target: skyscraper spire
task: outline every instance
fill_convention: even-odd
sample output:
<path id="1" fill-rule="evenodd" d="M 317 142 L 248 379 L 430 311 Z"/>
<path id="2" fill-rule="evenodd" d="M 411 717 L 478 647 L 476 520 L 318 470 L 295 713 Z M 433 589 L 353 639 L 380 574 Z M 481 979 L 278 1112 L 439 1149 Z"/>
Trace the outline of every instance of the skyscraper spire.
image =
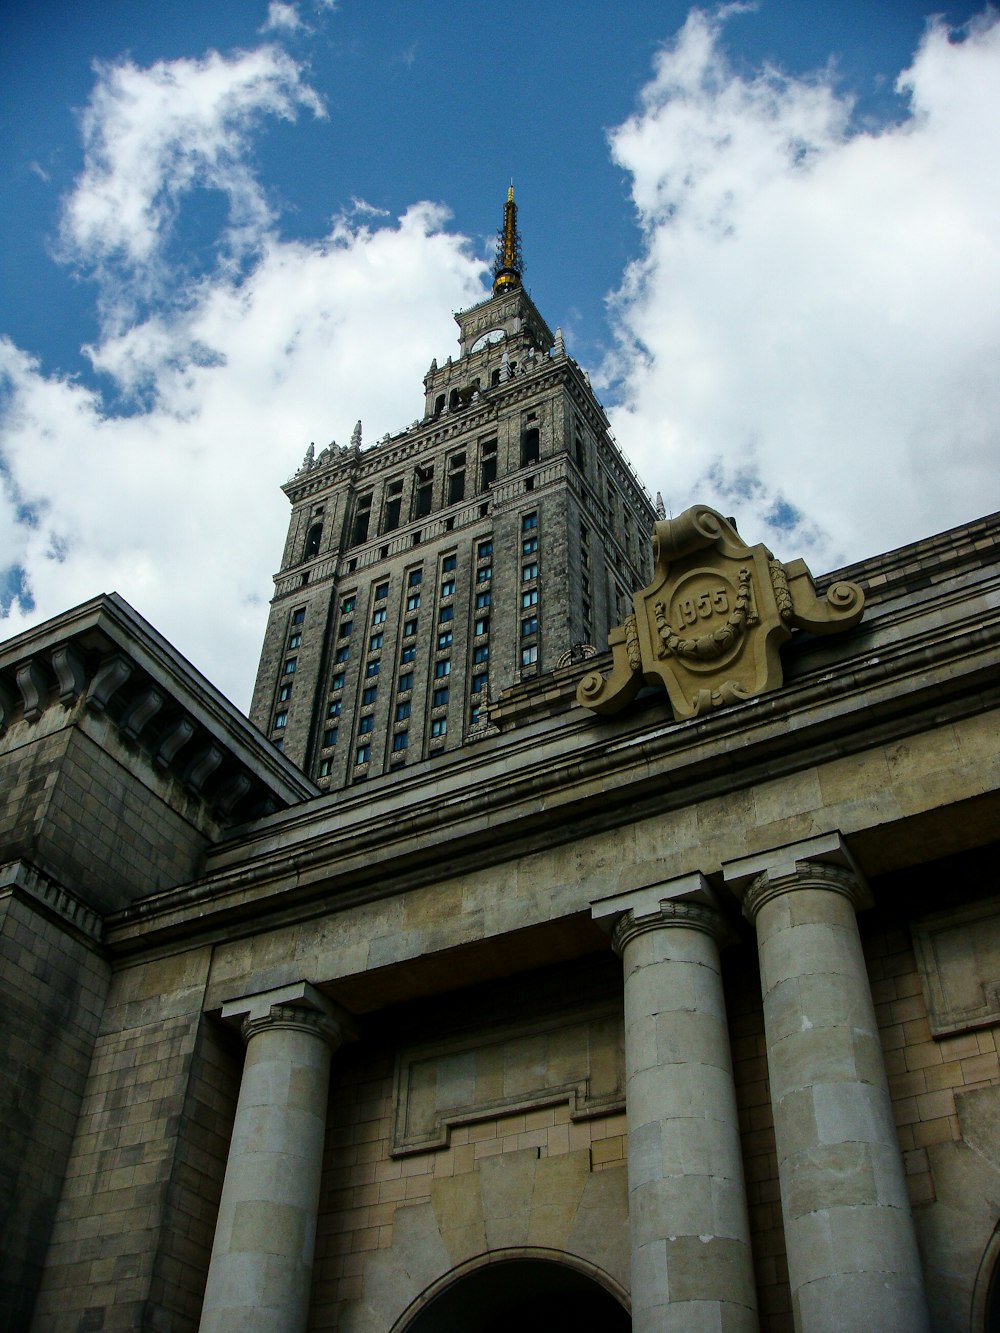
<path id="1" fill-rule="evenodd" d="M 514 199 L 514 188 L 511 182 L 504 208 L 503 224 L 498 234 L 496 254 L 493 269 L 494 274 L 493 293 L 495 296 L 508 288 L 520 285 L 523 268 L 521 241 L 517 226 L 517 206 Z"/>

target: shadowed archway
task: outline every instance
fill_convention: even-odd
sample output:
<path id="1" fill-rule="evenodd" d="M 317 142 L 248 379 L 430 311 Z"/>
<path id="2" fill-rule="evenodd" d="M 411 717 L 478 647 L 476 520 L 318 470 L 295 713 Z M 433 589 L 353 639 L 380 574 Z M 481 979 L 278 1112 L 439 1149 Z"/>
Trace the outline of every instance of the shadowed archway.
<path id="1" fill-rule="evenodd" d="M 406 1333 L 508 1333 L 513 1328 L 519 1333 L 631 1333 L 631 1317 L 614 1296 L 593 1279 L 575 1269 L 554 1261 L 531 1258 L 519 1258 L 489 1263 L 466 1274 L 437 1294 L 406 1326 Z"/>

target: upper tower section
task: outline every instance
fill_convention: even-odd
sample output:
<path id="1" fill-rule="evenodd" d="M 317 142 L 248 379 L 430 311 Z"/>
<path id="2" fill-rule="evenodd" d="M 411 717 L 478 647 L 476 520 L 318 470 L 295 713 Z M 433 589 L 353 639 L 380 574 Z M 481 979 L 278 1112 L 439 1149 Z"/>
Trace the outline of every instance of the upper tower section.
<path id="1" fill-rule="evenodd" d="M 493 268 L 494 276 L 493 291 L 494 297 L 509 287 L 520 286 L 523 269 L 520 235 L 517 226 L 517 207 L 514 197 L 514 188 L 512 183 L 509 188 L 504 210 L 503 224 L 498 235 L 496 255 Z"/>

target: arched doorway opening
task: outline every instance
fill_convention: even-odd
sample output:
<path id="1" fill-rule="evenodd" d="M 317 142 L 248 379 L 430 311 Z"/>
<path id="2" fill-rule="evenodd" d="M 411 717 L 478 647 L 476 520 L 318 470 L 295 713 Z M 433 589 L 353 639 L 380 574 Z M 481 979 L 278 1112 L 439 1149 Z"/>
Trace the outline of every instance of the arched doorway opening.
<path id="1" fill-rule="evenodd" d="M 631 1333 L 631 1316 L 608 1290 L 588 1275 L 562 1263 L 547 1259 L 518 1257 L 486 1263 L 458 1278 L 433 1297 L 405 1327 L 407 1333 L 539 1333 Z"/>

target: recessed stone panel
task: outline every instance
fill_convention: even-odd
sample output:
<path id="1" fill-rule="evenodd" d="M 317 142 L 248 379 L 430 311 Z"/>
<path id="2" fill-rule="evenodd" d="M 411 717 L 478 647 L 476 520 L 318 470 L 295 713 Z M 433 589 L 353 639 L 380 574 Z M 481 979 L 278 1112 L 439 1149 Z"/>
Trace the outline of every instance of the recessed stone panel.
<path id="1" fill-rule="evenodd" d="M 931 1029 L 936 1037 L 1000 1023 L 1000 898 L 995 897 L 967 907 L 927 916 L 915 921 L 912 928 L 923 993 L 927 1004 Z"/>

